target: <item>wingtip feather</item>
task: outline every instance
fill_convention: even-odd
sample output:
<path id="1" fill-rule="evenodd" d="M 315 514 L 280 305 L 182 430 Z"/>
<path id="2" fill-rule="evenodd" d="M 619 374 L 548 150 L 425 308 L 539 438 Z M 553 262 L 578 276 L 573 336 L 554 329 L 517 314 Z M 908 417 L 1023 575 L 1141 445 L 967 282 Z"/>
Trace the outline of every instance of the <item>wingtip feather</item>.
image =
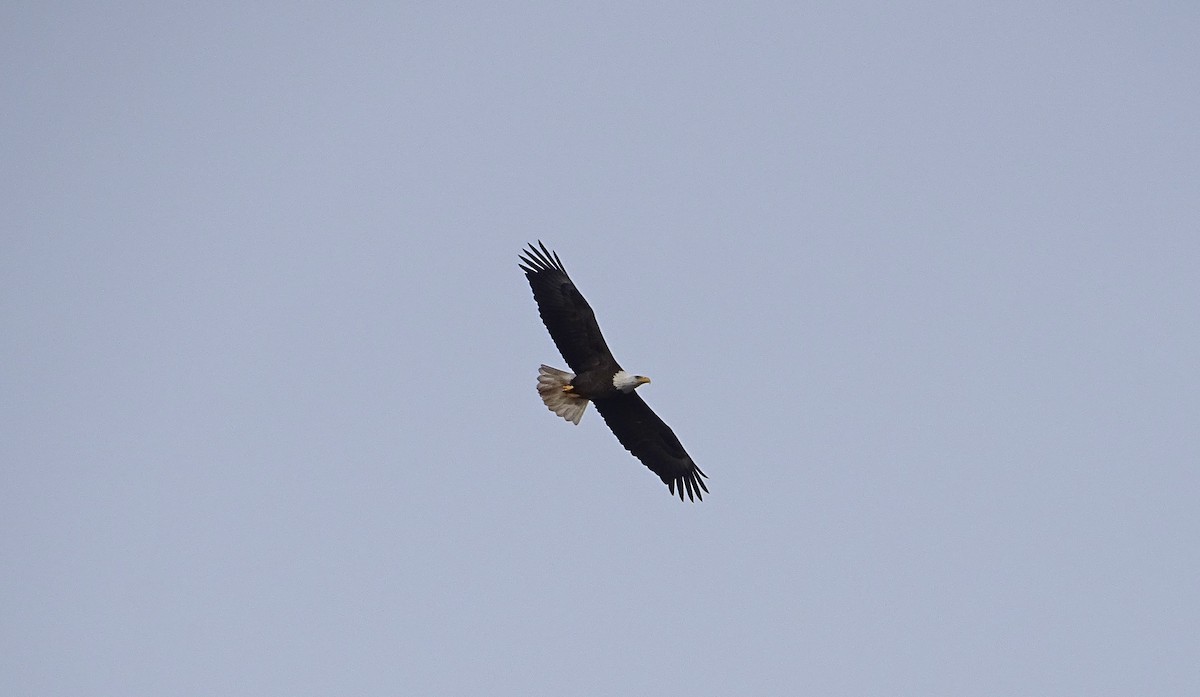
<path id="1" fill-rule="evenodd" d="M 687 502 L 703 501 L 703 494 L 710 493 L 702 478 L 707 476 L 698 467 L 694 467 L 693 471 L 670 480 L 665 480 L 671 494 L 678 495 L 681 501 L 685 501 L 685 493 Z"/>
<path id="2" fill-rule="evenodd" d="M 546 247 L 546 245 L 539 239 L 536 244 L 528 243 L 527 247 L 520 252 L 519 257 L 523 264 L 519 264 L 520 268 L 527 274 L 534 274 L 551 271 L 559 271 L 565 274 L 565 268 L 557 254 Z"/>

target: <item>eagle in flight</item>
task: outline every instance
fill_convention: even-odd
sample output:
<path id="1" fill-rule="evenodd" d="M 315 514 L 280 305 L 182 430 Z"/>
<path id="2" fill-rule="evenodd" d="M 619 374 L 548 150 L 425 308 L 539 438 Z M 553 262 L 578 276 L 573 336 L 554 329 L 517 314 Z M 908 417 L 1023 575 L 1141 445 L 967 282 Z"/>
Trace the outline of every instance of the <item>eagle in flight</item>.
<path id="1" fill-rule="evenodd" d="M 542 365 L 539 370 L 537 390 L 547 408 L 568 421 L 578 424 L 589 402 L 593 403 L 621 444 L 664 482 L 672 493 L 683 499 L 685 492 L 689 500 L 700 500 L 708 490 L 703 480 L 706 476 L 695 464 L 672 431 L 635 392 L 637 387 L 651 382 L 649 378 L 627 372 L 615 360 L 604 339 L 592 309 L 571 280 L 558 256 L 539 241 L 537 248 L 532 243 L 520 256 L 520 268 L 524 271 L 546 328 L 573 373 Z"/>

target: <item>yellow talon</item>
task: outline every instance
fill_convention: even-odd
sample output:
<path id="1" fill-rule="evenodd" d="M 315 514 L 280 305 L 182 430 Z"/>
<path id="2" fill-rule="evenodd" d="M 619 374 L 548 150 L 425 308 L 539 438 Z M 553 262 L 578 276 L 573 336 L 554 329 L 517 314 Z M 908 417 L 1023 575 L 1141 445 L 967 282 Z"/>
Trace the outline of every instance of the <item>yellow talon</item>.
<path id="1" fill-rule="evenodd" d="M 563 392 L 570 392 L 574 389 L 572 385 L 565 385 L 561 388 Z"/>

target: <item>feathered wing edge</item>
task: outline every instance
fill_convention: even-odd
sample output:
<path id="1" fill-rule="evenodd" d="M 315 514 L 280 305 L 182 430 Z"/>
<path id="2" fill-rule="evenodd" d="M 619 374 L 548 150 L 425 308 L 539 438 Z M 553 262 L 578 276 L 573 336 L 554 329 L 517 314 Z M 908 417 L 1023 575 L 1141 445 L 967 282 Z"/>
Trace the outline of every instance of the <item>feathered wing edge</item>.
<path id="1" fill-rule="evenodd" d="M 682 502 L 686 493 L 688 501 L 703 500 L 703 493 L 709 493 L 703 479 L 707 477 L 694 462 L 672 431 L 637 394 L 631 394 L 594 402 L 598 411 L 621 444 L 667 485 L 672 495 L 678 494 Z"/>
<path id="2" fill-rule="evenodd" d="M 691 471 L 672 480 L 666 482 L 671 493 L 675 495 L 677 487 L 680 500 L 684 501 L 684 490 L 686 486 L 688 500 L 692 500 L 693 494 L 696 500 L 703 500 L 701 492 L 708 493 L 708 489 L 704 483 L 703 479 L 708 477 L 693 463 Z"/>
<path id="3" fill-rule="evenodd" d="M 521 253 L 519 266 L 525 274 L 538 308 L 538 312 L 554 343 L 572 371 L 578 374 L 604 366 L 616 364 L 591 307 L 570 278 L 557 254 L 540 242 L 536 246 L 531 244 Z"/>
<path id="4" fill-rule="evenodd" d="M 567 274 L 564 266 L 556 253 L 550 250 L 539 239 L 537 248 L 531 242 L 527 249 L 522 251 L 519 257 L 522 262 L 519 267 L 527 273 L 537 273 L 551 271 L 557 271 Z"/>

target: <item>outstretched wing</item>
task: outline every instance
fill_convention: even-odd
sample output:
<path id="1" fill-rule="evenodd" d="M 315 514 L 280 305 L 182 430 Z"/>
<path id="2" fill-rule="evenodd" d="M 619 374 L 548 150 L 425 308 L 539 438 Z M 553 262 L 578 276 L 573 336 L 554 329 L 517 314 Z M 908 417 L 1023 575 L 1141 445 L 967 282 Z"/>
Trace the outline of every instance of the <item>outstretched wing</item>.
<path id="1" fill-rule="evenodd" d="M 666 483 L 673 495 L 678 488 L 678 496 L 683 500 L 685 489 L 689 500 L 702 499 L 702 492 L 709 492 L 702 479 L 706 476 L 695 464 L 672 431 L 635 392 L 592 402 L 597 410 L 605 420 L 621 444 Z"/>
<path id="2" fill-rule="evenodd" d="M 539 242 L 537 247 L 531 244 L 521 255 L 520 268 L 524 271 L 539 309 L 539 313 L 552 338 L 568 365 L 577 374 L 608 364 L 615 365 L 615 360 L 606 344 L 592 310 L 569 277 L 558 256 Z"/>

